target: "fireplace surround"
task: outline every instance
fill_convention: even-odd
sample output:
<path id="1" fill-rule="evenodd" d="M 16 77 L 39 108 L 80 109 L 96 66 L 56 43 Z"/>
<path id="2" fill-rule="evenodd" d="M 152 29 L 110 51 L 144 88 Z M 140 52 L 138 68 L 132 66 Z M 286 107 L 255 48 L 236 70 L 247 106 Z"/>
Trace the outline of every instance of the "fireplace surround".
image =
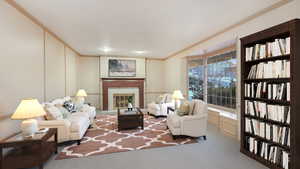
<path id="1" fill-rule="evenodd" d="M 130 88 L 137 88 L 138 90 L 138 100 L 139 106 L 140 108 L 144 108 L 144 85 L 145 79 L 143 78 L 102 78 L 102 84 L 103 100 L 102 98 L 103 106 L 103 110 L 109 110 L 109 105 L 112 105 L 112 103 L 109 103 L 109 89 L 119 88 L 123 89 Z"/>

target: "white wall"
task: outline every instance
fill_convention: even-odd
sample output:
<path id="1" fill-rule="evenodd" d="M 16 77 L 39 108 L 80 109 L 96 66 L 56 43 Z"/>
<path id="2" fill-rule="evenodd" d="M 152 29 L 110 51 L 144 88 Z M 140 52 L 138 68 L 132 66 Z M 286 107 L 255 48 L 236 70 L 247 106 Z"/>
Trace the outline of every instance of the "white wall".
<path id="1" fill-rule="evenodd" d="M 9 120 L 6 115 L 10 115 L 15 109 L 17 105 L 23 98 L 32 97 L 43 100 L 44 96 L 44 92 L 43 47 L 43 30 L 37 26 L 33 24 L 25 17 L 21 14 L 17 12 L 4 1 L 0 1 L 0 55 L 0 122 L 0 139 L 17 130 L 18 121 Z"/>
<path id="2" fill-rule="evenodd" d="M 166 68 L 165 75 L 169 79 L 165 82 L 165 86 L 172 89 L 181 88 L 183 91 L 186 86 L 186 80 L 178 79 L 178 77 L 186 77 L 186 73 L 185 62 L 182 58 L 198 51 L 204 50 L 210 48 L 223 42 L 231 41 L 233 39 L 239 38 L 273 26 L 290 20 L 296 18 L 300 18 L 300 1 L 295 0 L 279 8 L 273 10 L 244 24 L 237 27 L 217 36 L 210 40 L 200 44 L 188 50 L 182 52 L 177 55 L 166 60 L 165 63 Z M 237 44 L 238 50 L 238 59 L 239 57 L 239 44 Z"/>
<path id="3" fill-rule="evenodd" d="M 103 97 L 102 93 L 101 78 L 105 78 L 108 77 L 108 58 L 127 59 L 136 59 L 137 69 L 137 77 L 146 79 L 145 88 L 145 106 L 150 102 L 154 101 L 157 96 L 165 92 L 164 85 L 164 60 L 157 60 L 141 58 L 114 57 L 107 57 L 103 56 L 99 57 L 81 56 L 79 63 L 79 68 L 78 87 L 86 90 L 88 95 L 87 101 L 96 106 L 97 108 L 102 109 L 102 97 Z"/>
<path id="4" fill-rule="evenodd" d="M 121 57 L 117 57 L 101 56 L 100 59 L 100 68 L 101 78 L 104 78 L 109 77 L 108 68 L 108 60 L 110 59 L 114 59 L 131 60 L 135 60 L 136 62 L 136 77 L 133 78 L 144 78 L 145 76 L 145 58 L 133 58 Z"/>
<path id="5" fill-rule="evenodd" d="M 166 92 L 164 84 L 166 79 L 164 72 L 165 70 L 165 66 L 164 61 L 160 60 L 146 59 L 146 79 L 145 98 L 145 106 L 147 106 L 147 104 L 152 102 L 160 95 Z"/>
<path id="6" fill-rule="evenodd" d="M 78 89 L 78 83 L 77 85 L 78 79 L 78 72 L 80 57 L 73 51 L 70 48 L 66 47 L 65 48 L 66 66 L 66 95 L 69 96 L 75 96 Z"/>
<path id="7" fill-rule="evenodd" d="M 64 44 L 59 41 L 52 36 L 50 34 L 46 33 L 45 42 L 45 64 L 46 70 L 45 68 L 46 74 L 46 100 L 52 100 L 58 97 L 64 97 L 66 93 L 65 89 L 66 83 L 65 78 L 66 80 L 65 67 L 66 63 L 65 62 L 65 53 Z"/>
<path id="8" fill-rule="evenodd" d="M 41 102 L 45 101 L 45 97 L 51 99 L 56 97 L 65 96 L 66 90 L 73 94 L 77 87 L 75 83 L 66 86 L 66 64 L 65 45 L 51 36 L 50 34 L 46 34 L 46 38 L 44 40 L 44 30 L 8 4 L 4 1 L 0 1 L 0 60 L 0 132 L 0 139 L 6 137 L 19 130 L 19 121 L 13 120 L 9 118 L 23 98 L 36 98 Z M 70 59 L 67 63 L 74 69 L 74 62 Z M 71 73 L 69 79 L 74 79 L 74 73 Z M 73 59 L 80 57 L 73 54 Z"/>
<path id="9" fill-rule="evenodd" d="M 101 109 L 102 107 L 101 100 L 100 102 L 100 97 L 102 96 L 100 88 L 100 57 L 95 57 L 83 56 L 79 58 L 78 79 L 78 88 L 85 89 L 88 95 L 86 101 Z"/>
<path id="10" fill-rule="evenodd" d="M 175 56 L 165 61 L 166 67 L 165 76 L 170 77 L 167 79 L 178 79 L 179 80 L 167 80 L 164 85 L 172 89 L 179 88 L 184 91 L 186 91 L 186 79 L 177 78 L 180 77 L 186 77 L 187 73 L 184 67 L 184 61 L 182 61 L 182 58 L 191 54 L 198 50 L 204 50 L 210 48 L 223 42 L 229 41 L 236 38 L 239 39 L 245 36 L 276 25 L 296 18 L 300 18 L 300 0 L 295 0 L 283 6 L 278 8 L 271 11 L 248 22 L 228 31 L 221 34 L 215 37 L 188 50 L 182 52 Z M 240 41 L 237 44 L 237 53 L 238 63 L 237 67 L 238 77 L 238 81 L 237 90 L 240 91 L 240 59 Z M 240 99 L 240 92 L 237 92 L 237 103 L 238 101 L 237 109 L 238 117 L 239 113 L 240 105 L 239 103 Z"/>
<path id="11" fill-rule="evenodd" d="M 181 90 L 184 95 L 186 96 L 187 92 L 187 75 L 186 71 L 187 69 L 187 62 L 185 58 L 177 57 L 172 57 L 174 58 L 167 59 L 165 62 L 165 78 L 166 76 L 165 85 L 165 90 L 172 93 L 175 90 Z"/>

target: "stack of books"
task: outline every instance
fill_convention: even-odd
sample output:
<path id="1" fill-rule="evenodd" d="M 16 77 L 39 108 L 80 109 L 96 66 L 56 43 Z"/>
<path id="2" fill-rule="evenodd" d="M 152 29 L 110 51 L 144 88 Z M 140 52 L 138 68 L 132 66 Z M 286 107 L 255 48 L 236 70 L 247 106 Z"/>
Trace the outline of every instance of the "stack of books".
<path id="1" fill-rule="evenodd" d="M 251 47 L 247 47 L 246 50 L 246 61 L 250 61 L 260 59 L 277 56 L 286 55 L 290 54 L 290 37 L 283 39 L 275 39 L 275 41 L 273 42 L 268 42 L 265 44 L 257 44 Z"/>
<path id="2" fill-rule="evenodd" d="M 259 98 L 275 100 L 279 100 L 290 101 L 290 84 L 289 82 L 285 83 L 276 83 L 260 82 L 256 83 L 252 82 L 254 83 L 245 84 L 245 97 Z"/>
<path id="3" fill-rule="evenodd" d="M 260 63 L 252 66 L 250 71 L 248 75 L 248 79 L 255 79 L 274 78 L 289 78 L 290 76 L 290 61 L 288 60 L 277 60 L 275 61 L 270 61 L 265 63 L 263 62 Z"/>
<path id="4" fill-rule="evenodd" d="M 269 143 L 261 141 L 249 136 L 249 137 L 245 138 L 247 139 L 247 146 L 249 151 L 257 155 L 274 164 L 282 166 L 284 169 L 288 169 L 289 167 L 289 153 L 280 147 L 276 146 L 275 146 Z"/>
<path id="5" fill-rule="evenodd" d="M 259 121 L 254 119 L 246 118 L 245 125 L 245 131 L 249 133 L 260 137 L 269 140 L 273 141 L 274 143 L 278 143 L 284 146 L 290 146 L 290 131 L 289 127 L 284 127 Z"/>
<path id="6" fill-rule="evenodd" d="M 284 106 L 268 104 L 263 102 L 253 101 L 245 101 L 245 114 L 248 115 L 255 117 L 260 117 L 258 118 L 265 119 L 280 122 L 284 124 L 290 124 L 290 107 L 288 106 Z"/>

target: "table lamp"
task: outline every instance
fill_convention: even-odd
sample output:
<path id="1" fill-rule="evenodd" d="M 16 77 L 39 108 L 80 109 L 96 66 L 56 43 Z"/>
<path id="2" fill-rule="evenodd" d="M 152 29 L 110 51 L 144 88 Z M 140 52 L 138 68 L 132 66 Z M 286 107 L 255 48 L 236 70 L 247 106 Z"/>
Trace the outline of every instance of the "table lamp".
<path id="1" fill-rule="evenodd" d="M 175 101 L 175 109 L 179 108 L 178 107 L 178 103 L 181 99 L 185 99 L 184 98 L 181 91 L 179 90 L 175 90 L 173 93 L 172 97 Z"/>
<path id="2" fill-rule="evenodd" d="M 87 94 L 85 90 L 83 89 L 79 89 L 76 95 L 77 99 L 77 103 L 80 104 L 84 104 L 85 98 L 86 96 L 87 98 Z"/>
<path id="3" fill-rule="evenodd" d="M 28 137 L 33 136 L 35 132 L 39 131 L 38 130 L 38 127 L 37 120 L 34 119 L 34 118 L 46 115 L 46 114 L 43 108 L 37 99 L 25 99 L 21 101 L 21 102 L 14 113 L 11 117 L 11 119 L 16 120 L 23 120 L 21 124 L 21 129 L 23 136 Z"/>

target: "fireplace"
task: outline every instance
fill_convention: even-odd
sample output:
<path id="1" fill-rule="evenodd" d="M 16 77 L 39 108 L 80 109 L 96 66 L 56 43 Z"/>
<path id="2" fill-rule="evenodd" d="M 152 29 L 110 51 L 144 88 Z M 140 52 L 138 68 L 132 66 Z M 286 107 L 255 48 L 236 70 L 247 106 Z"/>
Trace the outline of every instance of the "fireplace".
<path id="1" fill-rule="evenodd" d="M 128 98 L 131 96 L 134 104 L 133 105 L 137 107 L 140 107 L 139 103 L 139 88 L 127 87 L 117 87 L 119 88 L 114 87 L 110 87 L 109 89 L 108 87 L 108 110 L 115 110 L 119 107 L 120 109 L 124 109 L 127 108 L 128 104 Z"/>
<path id="2" fill-rule="evenodd" d="M 132 79 L 126 78 L 121 79 L 119 78 L 102 78 L 102 85 L 103 97 L 102 102 L 103 100 L 103 110 L 116 110 L 119 106 L 119 108 L 123 109 L 127 108 L 128 104 L 128 97 L 133 97 L 133 106 L 136 107 L 144 108 L 144 79 L 142 78 L 130 78 Z"/>
<path id="3" fill-rule="evenodd" d="M 126 94 L 114 94 L 113 97 L 113 110 L 115 110 L 119 108 L 120 109 L 126 109 L 128 106 L 130 97 L 132 100 L 131 104 L 132 102 L 133 107 L 135 107 L 135 96 L 134 98 L 135 94 L 133 93 L 130 93 Z"/>

